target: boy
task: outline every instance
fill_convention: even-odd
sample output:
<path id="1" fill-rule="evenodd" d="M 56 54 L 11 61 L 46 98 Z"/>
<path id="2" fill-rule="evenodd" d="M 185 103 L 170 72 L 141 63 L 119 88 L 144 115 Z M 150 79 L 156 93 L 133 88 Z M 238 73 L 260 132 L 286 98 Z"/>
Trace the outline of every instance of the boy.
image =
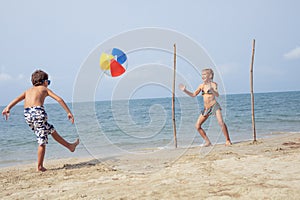
<path id="1" fill-rule="evenodd" d="M 205 132 L 202 128 L 202 124 L 207 120 L 210 115 L 216 115 L 216 117 L 225 137 L 226 141 L 225 145 L 228 146 L 232 145 L 229 135 L 227 127 L 223 120 L 220 106 L 216 99 L 219 95 L 217 88 L 217 83 L 213 82 L 214 73 L 212 69 L 208 68 L 210 69 L 206 69 L 202 70 L 202 77 L 203 83 L 199 85 L 199 87 L 193 92 L 188 91 L 185 86 L 186 85 L 181 84 L 180 83 L 179 88 L 188 95 L 192 97 L 196 97 L 202 90 L 202 94 L 204 105 L 204 109 L 202 110 L 200 115 L 195 125 L 196 128 L 199 133 L 205 141 L 204 147 L 205 146 L 206 147 L 211 145 L 211 143 Z"/>
<path id="2" fill-rule="evenodd" d="M 21 101 L 24 100 L 24 116 L 27 123 L 36 135 L 38 144 L 38 162 L 37 171 L 46 171 L 43 165 L 44 157 L 46 148 L 46 144 L 48 144 L 48 135 L 51 134 L 54 139 L 59 143 L 67 148 L 73 153 L 79 143 L 79 138 L 74 143 L 70 143 L 63 139 L 56 131 L 53 125 L 49 124 L 47 121 L 47 114 L 44 109 L 44 101 L 47 96 L 49 96 L 56 100 L 64 109 L 67 113 L 68 118 L 73 125 L 74 121 L 74 118 L 70 110 L 66 104 L 63 99 L 58 96 L 47 87 L 50 85 L 50 80 L 48 80 L 48 74 L 41 70 L 36 70 L 32 75 L 31 79 L 33 86 L 27 90 L 18 97 L 11 102 L 2 112 L 2 114 L 5 118 L 7 120 L 9 116 L 10 110 L 14 106 Z"/>

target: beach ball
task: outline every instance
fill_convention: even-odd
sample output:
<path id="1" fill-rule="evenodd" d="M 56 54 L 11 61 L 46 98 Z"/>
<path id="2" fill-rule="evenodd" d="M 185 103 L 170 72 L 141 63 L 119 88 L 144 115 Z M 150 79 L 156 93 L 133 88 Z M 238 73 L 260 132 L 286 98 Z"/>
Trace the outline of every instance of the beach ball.
<path id="1" fill-rule="evenodd" d="M 121 50 L 117 48 L 113 48 L 109 50 L 102 53 L 100 57 L 100 67 L 104 72 L 106 74 L 113 77 L 117 77 L 121 75 L 126 71 L 127 67 L 127 57 L 125 53 Z"/>

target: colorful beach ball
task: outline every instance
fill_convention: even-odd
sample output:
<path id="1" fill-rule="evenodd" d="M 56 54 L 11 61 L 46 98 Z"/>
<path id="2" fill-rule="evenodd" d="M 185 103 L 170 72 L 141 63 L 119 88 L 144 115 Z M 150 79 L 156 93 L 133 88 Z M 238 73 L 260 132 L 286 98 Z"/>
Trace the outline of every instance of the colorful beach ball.
<path id="1" fill-rule="evenodd" d="M 127 67 L 127 57 L 125 53 L 121 50 L 117 48 L 114 48 L 112 49 L 102 53 L 100 59 L 100 67 L 104 72 L 106 74 L 113 77 L 117 77 L 121 75 L 126 71 Z"/>

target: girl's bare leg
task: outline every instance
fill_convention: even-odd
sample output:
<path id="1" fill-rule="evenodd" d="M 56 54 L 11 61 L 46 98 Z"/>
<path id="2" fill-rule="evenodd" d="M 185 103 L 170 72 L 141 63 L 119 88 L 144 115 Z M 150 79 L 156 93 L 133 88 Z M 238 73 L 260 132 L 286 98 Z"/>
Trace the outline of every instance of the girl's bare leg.
<path id="1" fill-rule="evenodd" d="M 70 143 L 68 142 L 63 138 L 55 131 L 51 134 L 54 139 L 59 143 L 67 148 L 72 152 L 74 152 L 76 148 L 79 143 L 79 139 L 77 139 L 74 143 Z"/>
<path id="2" fill-rule="evenodd" d="M 205 132 L 202 128 L 203 127 L 201 127 L 203 123 L 207 120 L 208 116 L 204 116 L 201 114 L 198 119 L 195 125 L 196 128 L 199 133 L 205 141 L 205 142 L 204 146 L 207 147 L 211 145 L 211 143 Z"/>
<path id="3" fill-rule="evenodd" d="M 47 170 L 47 169 L 43 167 L 44 155 L 45 155 L 46 145 L 39 145 L 38 148 L 38 164 L 37 171 L 39 171 L 43 172 Z"/>
<path id="4" fill-rule="evenodd" d="M 226 140 L 225 146 L 229 146 L 232 145 L 229 135 L 227 127 L 223 120 L 221 111 L 220 109 L 216 111 L 216 117 L 221 128 Z"/>

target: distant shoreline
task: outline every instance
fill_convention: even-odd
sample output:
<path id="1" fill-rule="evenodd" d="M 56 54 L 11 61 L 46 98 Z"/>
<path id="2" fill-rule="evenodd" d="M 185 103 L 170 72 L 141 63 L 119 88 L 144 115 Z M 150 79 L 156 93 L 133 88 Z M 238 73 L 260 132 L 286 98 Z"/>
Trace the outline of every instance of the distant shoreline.
<path id="1" fill-rule="evenodd" d="M 173 98 L 170 96 L 167 96 L 163 97 L 149 97 L 143 98 L 145 97 L 140 98 L 128 99 L 120 99 L 114 101 L 120 101 L 137 100 L 143 100 L 154 99 L 158 99 Z M 86 103 L 103 102 L 109 102 L 112 100 L 106 99 L 102 99 L 104 100 L 88 101 L 83 101 L 75 102 L 71 101 L 66 101 L 66 103 L 70 105 L 74 103 Z M 298 92 L 300 92 L 300 90 L 295 90 L 297 91 L 291 90 L 293 91 L 277 91 L 259 92 L 255 92 L 254 90 L 254 94 L 264 94 L 281 93 Z M 232 93 L 220 94 L 221 97 L 225 95 L 250 95 L 250 91 L 249 93 L 240 92 L 242 93 Z M 188 97 L 187 97 L 183 94 L 179 96 L 176 96 L 176 98 L 190 98 Z M 47 103 L 47 98 L 46 101 L 45 105 L 47 105 L 58 104 L 55 102 L 51 103 Z M 6 105 L 0 105 L 1 112 Z M 16 106 L 22 106 L 24 105 L 20 104 Z M 200 96 L 199 98 L 201 98 Z M 2 106 L 3 108 L 1 108 Z"/>

